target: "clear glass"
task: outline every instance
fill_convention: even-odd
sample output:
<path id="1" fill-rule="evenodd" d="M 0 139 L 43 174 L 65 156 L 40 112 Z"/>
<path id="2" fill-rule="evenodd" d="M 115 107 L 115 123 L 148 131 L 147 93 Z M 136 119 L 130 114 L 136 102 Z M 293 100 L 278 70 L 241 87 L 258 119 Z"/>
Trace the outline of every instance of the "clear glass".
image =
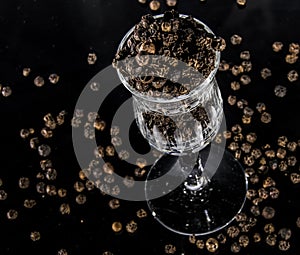
<path id="1" fill-rule="evenodd" d="M 128 78 L 123 76 L 121 72 L 117 69 L 119 77 L 124 85 L 133 95 L 133 109 L 138 127 L 151 146 L 165 154 L 154 163 L 148 175 L 147 180 L 154 180 L 172 171 L 171 179 L 162 184 L 158 181 L 157 187 L 154 181 L 146 183 L 145 191 L 149 208 L 154 216 L 162 225 L 175 232 L 182 234 L 204 235 L 218 230 L 230 223 L 241 209 L 244 203 L 247 186 L 247 181 L 242 167 L 229 152 L 224 152 L 224 148 L 211 143 L 224 122 L 223 107 L 223 100 L 215 76 L 217 72 L 220 60 L 220 52 L 216 51 L 215 55 L 214 68 L 207 78 L 201 77 L 187 94 L 169 98 L 160 97 L 138 92 L 129 83 Z M 133 27 L 124 37 L 119 46 L 118 51 L 124 46 L 134 29 Z M 165 195 L 158 198 L 152 199 L 153 195 L 157 189 L 163 189 Z M 181 185 L 171 188 L 170 183 L 177 182 L 178 177 L 184 180 Z M 207 31 L 213 34 L 210 28 L 199 20 L 193 19 L 198 23 L 202 25 Z M 180 19 L 187 16 L 181 14 Z M 162 14 L 154 17 L 161 18 Z"/>
<path id="2" fill-rule="evenodd" d="M 174 155 L 179 154 L 186 153 L 190 151 L 198 151 L 204 148 L 216 135 L 220 127 L 223 115 L 222 104 L 222 100 L 216 79 L 213 79 L 208 85 L 205 94 L 200 90 L 189 98 L 170 103 L 160 102 L 151 102 L 137 96 L 133 96 L 133 103 L 134 111 L 138 126 L 142 134 L 154 148 L 163 152 L 170 153 Z M 164 136 L 155 125 L 147 125 L 147 118 L 159 118 L 159 120 L 167 122 L 163 116 L 168 116 L 173 123 L 176 124 L 176 129 L 173 137 Z M 188 105 L 186 101 L 192 102 Z"/>
<path id="3" fill-rule="evenodd" d="M 117 70 L 120 78 L 123 84 L 133 95 L 133 103 L 134 111 L 138 126 L 143 135 L 153 147 L 163 152 L 178 154 L 191 151 L 198 151 L 202 149 L 214 138 L 218 131 L 223 117 L 222 97 L 215 77 L 220 61 L 220 52 L 216 51 L 214 66 L 213 70 L 206 79 L 200 74 L 202 81 L 198 84 L 187 94 L 167 99 L 159 97 L 150 96 L 137 91 L 129 84 L 128 79 L 123 76 L 122 73 Z M 171 140 L 161 134 L 156 127 L 150 128 L 146 125 L 145 115 L 150 117 L 155 115 L 163 119 L 163 116 L 168 116 L 176 123 L 177 127 L 174 136 Z M 127 32 L 117 49 L 120 50 L 126 44 L 128 37 L 132 34 L 134 27 Z M 195 20 L 205 28 L 205 30 L 213 34 L 212 30 L 208 26 L 196 19 Z M 197 112 L 202 112 L 198 119 L 193 116 Z M 185 18 L 187 15 L 180 14 L 180 18 Z M 154 18 L 160 18 L 164 15 L 158 15 Z"/>

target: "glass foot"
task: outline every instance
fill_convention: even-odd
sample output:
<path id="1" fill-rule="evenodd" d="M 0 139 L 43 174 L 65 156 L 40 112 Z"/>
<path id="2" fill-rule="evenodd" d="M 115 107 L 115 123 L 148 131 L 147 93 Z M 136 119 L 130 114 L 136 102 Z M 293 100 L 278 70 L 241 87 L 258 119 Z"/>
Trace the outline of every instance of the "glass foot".
<path id="1" fill-rule="evenodd" d="M 185 235 L 205 235 L 220 230 L 229 224 L 241 210 L 244 204 L 248 185 L 244 170 L 240 163 L 235 159 L 231 153 L 223 150 L 216 145 L 211 145 L 196 154 L 201 154 L 193 157 L 189 156 L 177 156 L 165 154 L 155 162 L 149 172 L 146 183 L 145 189 L 147 201 L 150 210 L 155 219 L 168 229 L 174 232 Z M 186 173 L 185 167 L 187 163 L 194 166 L 199 170 L 199 157 L 201 160 L 203 168 L 200 176 L 194 176 L 195 172 Z M 167 181 L 156 183 L 154 180 L 164 175 L 168 175 Z M 159 188 L 165 195 L 152 199 Z M 179 183 L 178 178 L 182 180 L 181 184 L 176 187 L 172 187 L 171 183 Z M 187 160 L 187 157 L 197 159 L 198 160 Z M 216 163 L 220 157 L 219 165 Z"/>

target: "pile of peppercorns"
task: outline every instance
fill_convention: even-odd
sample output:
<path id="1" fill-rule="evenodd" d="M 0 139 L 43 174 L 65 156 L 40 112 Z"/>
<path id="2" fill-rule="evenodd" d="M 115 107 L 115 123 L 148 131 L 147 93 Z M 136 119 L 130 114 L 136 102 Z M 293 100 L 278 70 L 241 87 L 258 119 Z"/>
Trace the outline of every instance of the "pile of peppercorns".
<path id="1" fill-rule="evenodd" d="M 143 113 L 143 116 L 146 128 L 153 134 L 154 127 L 156 127 L 160 133 L 166 140 L 167 144 L 166 143 L 166 148 L 170 148 L 178 146 L 175 136 L 176 130 L 180 130 L 181 137 L 183 142 L 190 141 L 193 137 L 197 136 L 194 129 L 196 122 L 199 122 L 203 129 L 206 129 L 210 121 L 207 112 L 204 107 L 200 103 L 197 107 L 190 111 L 190 114 L 184 114 L 174 115 L 171 117 L 161 114 L 157 112 L 149 111 Z M 203 132 L 204 140 L 209 133 Z"/>
<path id="2" fill-rule="evenodd" d="M 128 82 L 131 87 L 137 91 L 146 95 L 155 97 L 170 98 L 176 97 L 187 94 L 197 86 L 216 68 L 216 52 L 224 50 L 226 46 L 225 40 L 212 34 L 205 29 L 204 25 L 195 20 L 192 16 L 181 17 L 177 11 L 166 11 L 161 17 L 156 18 L 149 14 L 142 16 L 141 21 L 137 24 L 125 43 L 121 47 L 116 54 L 113 60 L 113 66 L 118 69 L 124 77 L 129 77 Z M 179 66 L 179 61 L 197 72 L 190 71 L 184 72 Z M 199 72 L 203 78 L 199 80 Z M 178 77 L 174 80 L 168 77 Z M 163 55 L 163 59 L 158 57 Z M 178 80 L 182 81 L 179 84 Z"/>

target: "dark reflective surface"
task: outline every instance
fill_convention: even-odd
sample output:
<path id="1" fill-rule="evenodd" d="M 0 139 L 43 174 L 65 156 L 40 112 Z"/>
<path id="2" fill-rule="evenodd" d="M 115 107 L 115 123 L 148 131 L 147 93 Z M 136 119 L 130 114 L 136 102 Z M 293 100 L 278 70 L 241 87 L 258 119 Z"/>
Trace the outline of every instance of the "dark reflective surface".
<path id="1" fill-rule="evenodd" d="M 164 244 L 172 243 L 176 245 L 178 254 L 199 254 L 199 249 L 189 243 L 187 239 L 174 234 L 160 226 L 150 215 L 144 219 L 137 218 L 136 211 L 141 208 L 146 208 L 146 204 L 122 201 L 119 210 L 111 210 L 108 205 L 109 197 L 103 196 L 97 191 L 90 191 L 86 205 L 80 206 L 75 203 L 76 193 L 73 186 L 78 179 L 79 166 L 73 153 L 71 137 L 71 129 L 69 125 L 60 127 L 49 144 L 53 146 L 53 157 L 60 176 L 55 184 L 58 188 L 63 187 L 69 190 L 67 198 L 43 197 L 35 191 L 36 175 L 39 171 L 39 156 L 28 147 L 28 141 L 23 141 L 19 136 L 20 128 L 33 127 L 38 131 L 43 127 L 43 116 L 49 112 L 56 114 L 64 108 L 72 115 L 76 101 L 82 89 L 95 74 L 110 64 L 121 38 L 143 14 L 149 13 L 149 9 L 133 1 L 106 1 L 102 0 L 80 1 L 68 0 L 36 1 L 21 1 L 16 0 L 0 2 L 0 84 L 12 86 L 13 94 L 9 99 L 0 96 L 1 136 L 1 168 L 0 177 L 3 181 L 3 188 L 8 192 L 8 199 L 0 202 L 0 254 L 20 254 L 25 251 L 34 254 L 56 254 L 59 249 L 64 248 L 71 254 L 86 254 L 88 250 L 97 255 L 109 250 L 115 254 L 164 254 Z M 239 9 L 234 1 L 207 0 L 203 5 L 197 0 L 190 1 L 179 1 L 178 8 L 180 13 L 191 14 L 210 26 L 213 31 L 227 40 L 228 46 L 221 56 L 231 62 L 239 62 L 239 51 L 250 50 L 253 64 L 252 83 L 238 91 L 239 98 L 246 98 L 252 106 L 261 101 L 265 102 L 272 115 L 272 122 L 267 125 L 260 123 L 259 118 L 253 119 L 254 124 L 244 130 L 255 130 L 259 136 L 261 144 L 268 143 L 276 144 L 276 140 L 279 135 L 287 135 L 291 141 L 300 138 L 299 103 L 300 87 L 299 81 L 292 84 L 287 81 L 286 73 L 293 68 L 299 70 L 299 62 L 292 66 L 285 63 L 284 59 L 289 42 L 299 42 L 300 10 L 299 0 L 286 1 L 282 0 L 248 1 L 246 8 Z M 300 253 L 299 239 L 300 233 L 295 224 L 296 218 L 300 216 L 299 185 L 292 185 L 288 176 L 274 173 L 277 185 L 281 192 L 280 199 L 269 201 L 276 210 L 276 217 L 271 220 L 278 228 L 291 227 L 293 232 L 290 240 L 291 248 L 286 254 L 296 255 Z M 263 241 L 257 244 L 253 242 L 239 254 L 280 254 L 277 245 L 273 248 Z M 52 72 L 57 72 L 62 78 L 57 85 L 48 84 L 41 88 L 33 86 L 33 79 L 40 74 L 46 79 Z M 235 78 L 230 73 L 218 73 L 217 77 L 224 98 L 233 93 L 230 89 L 230 81 Z M 228 127 L 240 121 L 242 111 L 224 104 Z M 113 106 L 120 103 L 118 98 L 103 105 L 102 118 L 110 120 Z M 29 190 L 19 190 L 18 185 L 19 176 L 29 176 L 32 181 Z M 288 92 L 285 98 L 274 97 L 273 91 L 276 84 L 286 85 Z M 229 36 L 236 33 L 243 37 L 243 44 L 236 47 L 229 44 Z M 265 82 L 259 76 L 260 70 L 264 67 L 272 68 L 273 77 Z M 132 235 L 126 232 L 125 225 L 133 218 L 138 224 L 138 231 Z M 275 54 L 270 46 L 277 40 L 284 42 L 285 51 Z M 119 220 L 123 225 L 123 232 L 117 235 L 111 231 L 111 223 Z M 26 210 L 23 206 L 24 199 L 30 198 L 38 200 L 36 208 Z M 16 221 L 7 221 L 6 211 L 14 208 L 20 212 Z M 71 206 L 71 215 L 60 215 L 59 208 L 63 202 L 68 202 Z M 86 59 L 89 52 L 97 52 L 98 60 L 95 65 L 89 66 Z M 37 242 L 30 241 L 30 231 L 41 231 L 41 240 Z M 22 77 L 22 67 L 32 67 L 32 74 L 27 78 Z M 257 232 L 263 233 L 265 221 L 258 221 Z M 219 254 L 229 253 L 230 246 L 228 241 Z M 110 139 L 107 132 L 102 135 L 102 142 L 107 143 Z M 126 91 L 120 90 L 120 96 L 128 95 Z"/>

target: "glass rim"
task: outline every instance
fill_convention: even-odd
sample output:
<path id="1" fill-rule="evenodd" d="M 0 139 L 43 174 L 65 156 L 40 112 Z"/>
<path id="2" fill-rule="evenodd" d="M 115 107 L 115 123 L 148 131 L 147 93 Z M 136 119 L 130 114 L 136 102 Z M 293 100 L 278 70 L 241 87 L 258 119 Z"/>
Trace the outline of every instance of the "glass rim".
<path id="1" fill-rule="evenodd" d="M 206 78 L 198 85 L 189 92 L 189 93 L 175 97 L 169 98 L 164 98 L 146 95 L 135 90 L 127 81 L 119 70 L 120 69 L 116 68 L 118 76 L 123 84 L 133 95 L 137 97 L 142 98 L 148 101 L 163 103 L 168 103 L 181 101 L 187 99 L 195 94 L 200 92 L 206 89 L 208 84 L 212 81 L 216 74 L 220 63 L 221 55 L 220 51 L 215 51 L 215 55 L 216 57 L 214 63 L 214 68 Z M 129 37 L 133 32 L 136 26 L 133 26 L 124 36 L 121 41 L 118 47 L 117 51 L 121 50 Z M 196 22 L 202 25 L 206 31 L 214 35 L 214 33 L 205 23 L 194 17 L 192 17 Z M 163 18 L 164 14 L 153 15 L 154 20 L 155 19 Z M 191 16 L 184 14 L 179 14 L 179 18 L 185 18 Z"/>

